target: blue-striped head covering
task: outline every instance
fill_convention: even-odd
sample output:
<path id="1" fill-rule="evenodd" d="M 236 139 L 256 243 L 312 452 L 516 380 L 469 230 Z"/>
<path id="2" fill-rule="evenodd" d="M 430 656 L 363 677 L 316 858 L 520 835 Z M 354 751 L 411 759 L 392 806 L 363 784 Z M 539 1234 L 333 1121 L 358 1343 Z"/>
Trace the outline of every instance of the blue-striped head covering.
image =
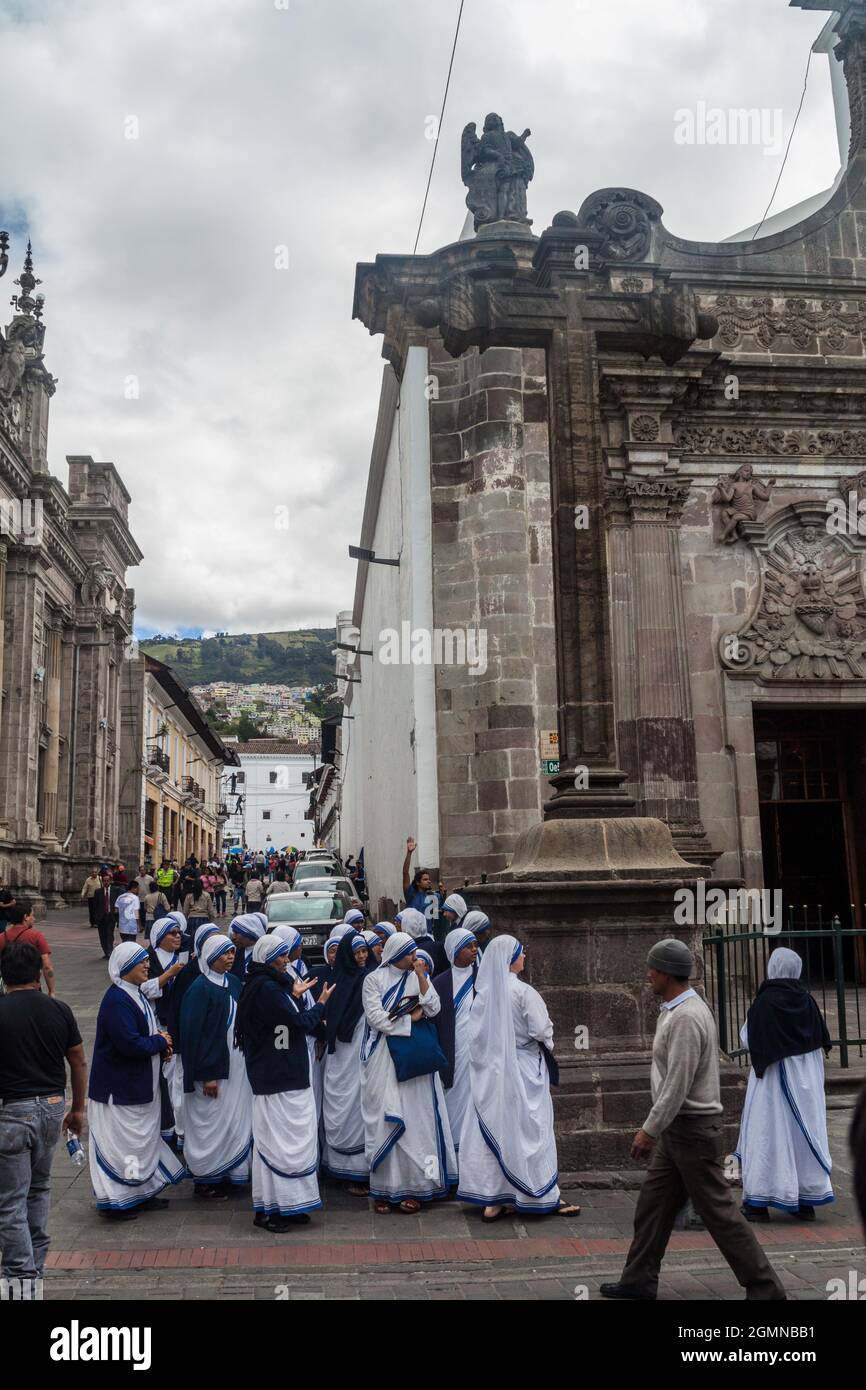
<path id="1" fill-rule="evenodd" d="M 281 956 L 289 956 L 291 948 L 289 942 L 273 933 L 262 936 L 257 942 L 253 949 L 252 960 L 259 964 L 269 964 Z"/>
<path id="2" fill-rule="evenodd" d="M 432 975 L 434 968 L 434 964 L 433 959 L 427 951 L 419 948 L 416 955 L 426 962 L 428 969 L 428 975 Z"/>
<path id="3" fill-rule="evenodd" d="M 297 947 L 302 945 L 303 939 L 302 935 L 295 927 L 288 923 L 280 923 L 275 926 L 270 934 L 271 936 L 279 939 L 287 944 L 290 952 L 294 951 Z"/>
<path id="4" fill-rule="evenodd" d="M 157 921 L 152 925 L 149 936 L 150 943 L 154 950 L 158 948 L 161 942 L 169 932 L 178 930 L 179 926 L 176 920 L 172 917 L 168 916 Z"/>
<path id="5" fill-rule="evenodd" d="M 108 965 L 109 975 L 115 985 L 120 985 L 121 981 L 130 971 L 143 962 L 148 960 L 147 949 L 133 942 L 123 942 L 112 951 Z"/>
<path id="6" fill-rule="evenodd" d="M 373 925 L 372 929 L 383 941 L 395 933 L 397 929 L 392 923 L 383 921 Z"/>
<path id="7" fill-rule="evenodd" d="M 229 929 L 242 936 L 252 944 L 256 942 L 265 933 L 266 921 L 261 913 L 254 913 L 250 914 L 242 914 L 232 919 Z"/>
<path id="8" fill-rule="evenodd" d="M 194 937 L 194 952 L 196 956 L 200 958 L 203 946 L 206 939 L 213 935 L 223 935 L 218 926 L 212 923 L 207 923 L 201 925 L 196 931 Z"/>
<path id="9" fill-rule="evenodd" d="M 350 944 L 350 949 L 354 952 L 360 948 L 367 950 L 369 950 L 369 944 L 363 935 L 355 934 L 352 938 Z"/>
<path id="10" fill-rule="evenodd" d="M 478 942 L 473 932 L 466 930 L 461 926 L 448 933 L 443 943 L 445 952 L 449 961 L 453 967 L 457 955 L 466 947 Z"/>
<path id="11" fill-rule="evenodd" d="M 346 912 L 343 921 L 345 925 L 352 926 L 357 925 L 365 920 L 364 913 L 357 909 L 351 909 Z"/>
<path id="12" fill-rule="evenodd" d="M 235 950 L 235 946 L 228 937 L 218 933 L 218 934 L 207 939 L 203 946 L 201 954 L 205 962 L 209 966 L 227 952 Z"/>
<path id="13" fill-rule="evenodd" d="M 415 940 L 405 933 L 396 932 L 386 941 L 381 960 L 381 966 L 392 965 L 417 949 Z"/>
<path id="14" fill-rule="evenodd" d="M 524 951 L 524 945 L 518 940 L 516 946 L 511 956 L 510 964 L 514 964 L 515 962 Z"/>

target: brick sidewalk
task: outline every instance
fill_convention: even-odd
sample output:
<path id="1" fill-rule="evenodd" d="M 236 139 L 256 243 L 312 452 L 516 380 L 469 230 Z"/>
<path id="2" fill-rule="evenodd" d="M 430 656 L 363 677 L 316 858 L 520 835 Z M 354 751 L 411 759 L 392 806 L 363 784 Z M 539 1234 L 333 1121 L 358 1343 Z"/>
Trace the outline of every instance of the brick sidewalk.
<path id="1" fill-rule="evenodd" d="M 583 1207 L 581 1218 L 507 1219 L 491 1227 L 481 1226 L 479 1213 L 453 1202 L 436 1204 L 418 1216 L 376 1216 L 362 1199 L 350 1197 L 342 1185 L 323 1183 L 324 1209 L 295 1234 L 280 1237 L 254 1228 L 248 1193 L 214 1205 L 194 1198 L 189 1182 L 167 1191 L 171 1207 L 123 1225 L 111 1225 L 95 1212 L 86 1171 L 72 1170 L 62 1148 L 55 1161 L 51 1233 L 53 1242 L 46 1269 L 45 1298 L 135 1298 L 556 1299 L 594 1298 L 600 1282 L 618 1275 L 631 1237 L 635 1191 L 570 1191 L 567 1195 Z M 793 1299 L 826 1299 L 828 1279 L 866 1274 L 866 1253 L 851 1193 L 851 1175 L 846 1140 L 850 1111 L 834 1108 L 830 1113 L 831 1144 L 836 1165 L 837 1202 L 809 1226 L 778 1214 L 768 1227 L 756 1228 Z M 89 1054 L 98 1004 L 107 983 L 105 964 L 83 911 L 51 914 L 44 926 L 54 954 L 59 996 L 73 1006 Z M 663 1270 L 660 1297 L 668 1299 L 739 1299 L 743 1294 L 706 1231 L 675 1233 Z"/>

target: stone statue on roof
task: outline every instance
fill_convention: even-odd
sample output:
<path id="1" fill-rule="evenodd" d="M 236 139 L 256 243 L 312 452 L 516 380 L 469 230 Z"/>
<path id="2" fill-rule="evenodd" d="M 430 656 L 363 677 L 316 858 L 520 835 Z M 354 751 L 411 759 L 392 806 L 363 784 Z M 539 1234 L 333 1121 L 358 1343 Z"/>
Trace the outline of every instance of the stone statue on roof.
<path id="1" fill-rule="evenodd" d="M 531 224 L 527 214 L 526 189 L 534 174 L 534 161 L 525 143 L 531 132 L 527 128 L 520 136 L 506 130 L 499 114 L 491 113 L 485 119 L 482 137 L 477 136 L 475 123 L 470 121 L 464 129 L 461 142 L 461 160 L 462 178 L 468 189 L 466 204 L 473 214 L 476 231 L 485 224 L 500 221 L 508 221 Z"/>

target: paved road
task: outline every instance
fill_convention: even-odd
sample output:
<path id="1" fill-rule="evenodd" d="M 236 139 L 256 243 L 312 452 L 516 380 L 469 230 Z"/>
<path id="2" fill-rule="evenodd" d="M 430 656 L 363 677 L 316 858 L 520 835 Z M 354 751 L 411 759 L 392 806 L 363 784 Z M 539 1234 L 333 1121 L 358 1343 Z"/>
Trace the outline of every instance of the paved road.
<path id="1" fill-rule="evenodd" d="M 248 1194 L 214 1206 L 195 1199 L 189 1182 L 169 1191 L 170 1209 L 115 1226 L 97 1215 L 86 1171 L 72 1170 L 64 1149 L 59 1149 L 55 1165 L 52 1245 L 45 1281 L 45 1299 L 352 1299 L 571 1300 L 598 1297 L 598 1283 L 618 1275 L 631 1235 L 634 1191 L 568 1191 L 583 1209 L 580 1219 L 507 1219 L 491 1227 L 482 1226 L 478 1214 L 455 1203 L 439 1203 L 419 1216 L 377 1216 L 337 1184 L 324 1184 L 325 1208 L 309 1226 L 282 1238 L 253 1228 Z M 808 1227 L 781 1214 L 759 1232 L 793 1299 L 826 1299 L 828 1280 L 866 1277 L 866 1255 L 852 1197 L 846 1134 L 851 1112 L 833 1108 L 829 1121 L 839 1200 Z M 107 984 L 105 964 L 83 911 L 50 914 L 44 928 L 53 948 L 60 996 L 73 1007 L 89 1051 L 98 1003 Z M 707 1233 L 677 1232 L 664 1267 L 660 1295 L 665 1300 L 740 1299 L 743 1294 Z"/>

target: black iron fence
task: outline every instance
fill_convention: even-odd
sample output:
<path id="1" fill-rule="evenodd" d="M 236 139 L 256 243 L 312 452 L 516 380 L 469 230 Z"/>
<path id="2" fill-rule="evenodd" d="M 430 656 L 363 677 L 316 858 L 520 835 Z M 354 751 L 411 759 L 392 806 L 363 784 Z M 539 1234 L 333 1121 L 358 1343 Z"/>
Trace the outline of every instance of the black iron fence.
<path id="1" fill-rule="evenodd" d="M 773 933 L 759 930 L 720 932 L 703 938 L 705 993 L 718 1021 L 721 1050 L 742 1065 L 748 1064 L 748 1052 L 739 1035 L 759 986 L 766 977 L 767 962 L 772 951 L 781 945 L 795 951 L 803 961 L 802 979 L 823 1012 L 834 1046 L 829 1063 L 848 1068 L 852 1054 L 863 1059 L 866 1045 L 866 930 L 844 926 L 837 915 L 827 922 L 819 909 L 804 908 L 799 915 L 790 908 L 787 928 Z"/>

